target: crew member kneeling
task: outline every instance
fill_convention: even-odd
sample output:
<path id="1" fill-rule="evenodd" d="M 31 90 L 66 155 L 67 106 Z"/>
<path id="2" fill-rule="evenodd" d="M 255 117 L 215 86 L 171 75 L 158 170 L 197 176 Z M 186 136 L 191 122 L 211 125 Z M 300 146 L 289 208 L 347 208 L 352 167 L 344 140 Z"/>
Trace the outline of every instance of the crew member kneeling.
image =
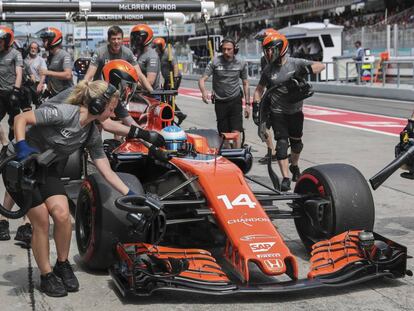
<path id="1" fill-rule="evenodd" d="M 66 296 L 68 292 L 77 291 L 80 286 L 68 260 L 72 228 L 68 202 L 60 175 L 59 163 L 82 146 L 86 147 L 97 169 L 111 186 L 122 194 L 134 194 L 128 188 L 112 170 L 103 150 L 101 135 L 94 123 L 95 119 L 101 123 L 110 117 L 118 103 L 119 92 L 111 85 L 103 81 L 86 82 L 82 81 L 74 89 L 65 103 L 45 105 L 38 109 L 21 114 L 16 117 L 14 126 L 16 138 L 16 144 L 9 144 L 9 151 L 17 154 L 17 160 L 21 160 L 36 152 L 52 149 L 57 155 L 56 161 L 50 166 L 45 184 L 40 185 L 33 191 L 32 206 L 27 215 L 33 225 L 32 247 L 34 256 L 41 274 L 40 289 L 48 295 L 56 297 Z M 56 244 L 57 258 L 56 263 L 52 271 L 49 256 L 49 215 L 53 218 L 54 228 L 54 239 Z M 22 198 L 17 193 L 10 194 L 18 205 Z"/>

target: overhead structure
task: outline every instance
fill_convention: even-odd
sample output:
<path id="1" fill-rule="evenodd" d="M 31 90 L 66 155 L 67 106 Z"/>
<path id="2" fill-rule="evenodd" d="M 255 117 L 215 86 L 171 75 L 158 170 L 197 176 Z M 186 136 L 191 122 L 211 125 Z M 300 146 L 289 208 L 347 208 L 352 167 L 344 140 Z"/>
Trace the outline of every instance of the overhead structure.
<path id="1" fill-rule="evenodd" d="M 115 14 L 93 13 L 88 14 L 70 13 L 50 13 L 38 12 L 16 13 L 3 13 L 0 16 L 0 21 L 11 22 L 66 22 L 82 22 L 88 20 L 88 22 L 103 22 L 116 21 L 120 22 L 137 21 L 162 21 L 169 20 L 177 24 L 181 24 L 185 22 L 185 16 L 183 13 L 173 12 L 156 12 L 148 13 L 148 12 L 124 14 Z"/>
<path id="2" fill-rule="evenodd" d="M 151 2 L 145 1 L 123 2 L 76 1 L 55 2 L 51 1 L 35 1 L 13 2 L 0 0 L 0 13 L 15 12 L 99 12 L 182 12 L 212 12 L 215 6 L 213 1 L 202 1 L 198 2 L 194 1 L 157 1 Z"/>

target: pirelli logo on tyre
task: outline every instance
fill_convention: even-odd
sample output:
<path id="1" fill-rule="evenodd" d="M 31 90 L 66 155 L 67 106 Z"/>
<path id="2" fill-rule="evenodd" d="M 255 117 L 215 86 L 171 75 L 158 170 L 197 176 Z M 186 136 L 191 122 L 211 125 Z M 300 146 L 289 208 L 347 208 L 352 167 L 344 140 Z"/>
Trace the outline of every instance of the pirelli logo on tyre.
<path id="1" fill-rule="evenodd" d="M 273 246 L 276 243 L 274 242 L 263 242 L 261 243 L 250 243 L 249 245 L 251 249 L 254 253 L 259 252 L 266 252 L 270 250 Z"/>

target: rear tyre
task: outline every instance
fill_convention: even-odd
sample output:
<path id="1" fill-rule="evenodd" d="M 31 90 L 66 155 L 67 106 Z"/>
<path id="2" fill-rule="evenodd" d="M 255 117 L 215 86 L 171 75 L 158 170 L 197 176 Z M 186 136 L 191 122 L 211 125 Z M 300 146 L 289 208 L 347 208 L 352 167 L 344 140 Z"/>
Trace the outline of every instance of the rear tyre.
<path id="1" fill-rule="evenodd" d="M 326 164 L 309 168 L 304 171 L 296 184 L 294 192 L 301 194 L 313 194 L 330 202 L 322 209 L 318 211 L 318 219 L 310 218 L 310 211 L 305 209 L 305 202 L 301 200 L 294 201 L 303 207 L 298 211 L 303 214 L 301 218 L 295 218 L 295 224 L 299 235 L 306 248 L 310 250 L 312 245 L 316 242 L 321 240 L 328 239 L 347 230 L 373 230 L 375 215 L 374 201 L 368 184 L 363 176 L 355 167 L 345 164 Z"/>
<path id="2" fill-rule="evenodd" d="M 114 249 L 117 242 L 128 242 L 128 228 L 130 224 L 125 217 L 127 213 L 116 208 L 114 202 L 121 194 L 111 187 L 103 178 L 100 174 L 95 173 L 88 176 L 82 185 L 78 198 L 75 219 L 76 240 L 81 260 L 87 268 L 94 270 L 101 270 L 106 269 L 112 265 L 116 259 L 116 255 Z M 118 175 L 129 188 L 137 194 L 145 194 L 140 182 L 135 176 L 124 173 L 117 173 Z"/>

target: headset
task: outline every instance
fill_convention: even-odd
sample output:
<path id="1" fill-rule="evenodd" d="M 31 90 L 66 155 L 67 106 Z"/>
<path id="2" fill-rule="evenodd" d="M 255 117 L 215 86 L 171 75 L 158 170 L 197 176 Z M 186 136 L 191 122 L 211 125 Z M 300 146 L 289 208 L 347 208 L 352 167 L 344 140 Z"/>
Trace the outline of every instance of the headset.
<path id="1" fill-rule="evenodd" d="M 88 105 L 88 111 L 93 115 L 99 115 L 103 113 L 109 101 L 115 93 L 118 90 L 112 84 L 108 84 L 108 86 L 105 92 L 100 96 L 96 98 L 92 98 Z"/>
<path id="2" fill-rule="evenodd" d="M 219 47 L 219 52 L 223 53 L 222 52 L 222 47 L 224 43 L 228 43 L 228 42 L 233 44 L 234 51 L 234 55 L 236 55 L 237 54 L 239 50 L 239 46 L 238 45 L 233 38 L 229 37 L 227 37 L 223 39 L 222 40 Z"/>

